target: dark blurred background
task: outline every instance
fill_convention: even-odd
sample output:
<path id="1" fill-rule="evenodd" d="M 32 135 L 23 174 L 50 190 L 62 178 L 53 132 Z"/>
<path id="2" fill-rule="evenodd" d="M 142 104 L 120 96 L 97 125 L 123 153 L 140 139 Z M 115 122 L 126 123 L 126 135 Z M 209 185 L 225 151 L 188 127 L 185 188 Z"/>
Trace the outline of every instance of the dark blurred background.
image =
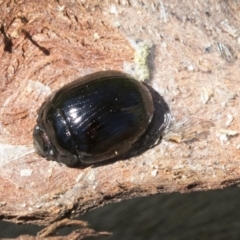
<path id="1" fill-rule="evenodd" d="M 135 239 L 139 240 L 172 239 L 227 239 L 240 239 L 240 189 L 237 187 L 233 187 L 222 190 L 217 190 L 205 192 L 198 192 L 186 194 L 175 193 L 169 194 L 160 194 L 148 197 L 138 198 L 115 204 L 110 204 L 87 213 L 80 217 L 80 219 L 88 221 L 91 227 L 97 231 L 108 231 L 113 233 L 113 236 L 97 239 L 116 240 L 131 240 Z M 0 224 L 0 238 L 13 238 L 23 234 L 35 235 L 42 227 L 27 225 L 17 225 L 1 221 Z M 68 234 L 72 229 L 66 228 L 60 231 L 61 234 Z M 90 240 L 95 238 L 87 238 Z"/>

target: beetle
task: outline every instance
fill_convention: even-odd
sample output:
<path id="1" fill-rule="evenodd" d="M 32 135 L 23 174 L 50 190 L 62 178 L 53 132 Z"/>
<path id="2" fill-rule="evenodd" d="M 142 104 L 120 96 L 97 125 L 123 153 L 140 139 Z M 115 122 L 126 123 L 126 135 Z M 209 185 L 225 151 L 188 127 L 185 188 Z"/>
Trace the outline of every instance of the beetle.
<path id="1" fill-rule="evenodd" d="M 74 81 L 64 86 L 54 93 L 43 103 L 38 112 L 37 124 L 33 129 L 34 146 L 37 153 L 49 160 L 54 160 L 69 166 L 94 164 L 120 156 L 132 149 L 140 139 L 144 137 L 147 130 L 152 121 L 155 110 L 151 93 L 144 83 L 138 81 L 128 74 L 118 71 L 109 70 L 89 74 Z"/>

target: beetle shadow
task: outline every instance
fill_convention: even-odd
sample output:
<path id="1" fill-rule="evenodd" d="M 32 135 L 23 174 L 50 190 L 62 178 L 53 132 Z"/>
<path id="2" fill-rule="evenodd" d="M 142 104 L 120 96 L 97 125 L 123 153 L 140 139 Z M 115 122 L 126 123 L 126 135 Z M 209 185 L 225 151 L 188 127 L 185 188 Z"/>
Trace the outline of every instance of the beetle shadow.
<path id="1" fill-rule="evenodd" d="M 164 131 L 168 125 L 166 122 L 166 114 L 170 114 L 170 110 L 167 104 L 161 95 L 149 85 L 145 83 L 144 83 L 150 92 L 152 96 L 155 111 L 154 112 L 153 118 L 146 131 L 145 132 L 129 151 L 125 153 L 105 161 L 98 163 L 94 164 L 93 167 L 97 167 L 109 164 L 113 164 L 111 163 L 121 160 L 126 160 L 133 157 L 136 157 L 142 154 L 146 151 L 161 143 L 162 137 Z M 84 168 L 87 166 L 80 166 L 80 168 Z"/>

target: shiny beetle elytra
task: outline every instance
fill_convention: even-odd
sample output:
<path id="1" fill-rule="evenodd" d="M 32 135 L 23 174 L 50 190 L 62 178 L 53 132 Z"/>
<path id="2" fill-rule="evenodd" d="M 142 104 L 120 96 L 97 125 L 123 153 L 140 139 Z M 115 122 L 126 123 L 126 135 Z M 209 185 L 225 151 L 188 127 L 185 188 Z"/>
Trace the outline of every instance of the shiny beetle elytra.
<path id="1" fill-rule="evenodd" d="M 144 136 L 147 129 L 152 120 L 155 110 L 151 93 L 146 85 L 136 80 L 129 75 L 118 71 L 104 71 L 94 73 L 78 79 L 66 85 L 51 95 L 48 99 L 39 109 L 37 123 L 33 131 L 34 145 L 37 153 L 45 157 L 50 160 L 55 160 L 68 166 L 72 166 L 84 164 L 92 164 L 107 160 L 123 154 L 129 151 L 139 139 Z"/>

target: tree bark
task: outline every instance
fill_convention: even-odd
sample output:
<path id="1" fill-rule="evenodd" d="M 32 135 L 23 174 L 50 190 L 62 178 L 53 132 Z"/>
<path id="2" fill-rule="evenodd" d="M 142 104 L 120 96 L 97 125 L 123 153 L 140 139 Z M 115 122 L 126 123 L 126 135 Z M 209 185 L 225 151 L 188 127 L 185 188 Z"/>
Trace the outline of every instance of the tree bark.
<path id="1" fill-rule="evenodd" d="M 238 74 L 239 68 L 240 20 L 239 1 L 185 1 L 180 4 L 178 0 L 162 1 L 150 0 L 143 4 L 142 1 L 66 1 L 37 1 L 27 0 L 16 3 L 7 0 L 0 3 L 1 44 L 0 51 L 1 92 L 0 97 L 0 213 L 2 219 L 18 223 L 32 223 L 46 226 L 60 220 L 73 217 L 106 204 L 136 197 L 166 192 L 187 192 L 222 188 L 239 184 L 240 174 L 239 162 L 240 146 L 239 126 L 240 92 Z M 138 156 L 97 166 L 89 166 L 85 168 L 69 168 L 55 162 L 47 161 L 32 151 L 32 129 L 36 123 L 37 111 L 49 94 L 65 84 L 88 73 L 108 69 L 121 70 L 135 75 L 139 78 L 149 77 L 148 83 L 157 90 L 169 106 L 173 121 L 160 144 Z"/>

